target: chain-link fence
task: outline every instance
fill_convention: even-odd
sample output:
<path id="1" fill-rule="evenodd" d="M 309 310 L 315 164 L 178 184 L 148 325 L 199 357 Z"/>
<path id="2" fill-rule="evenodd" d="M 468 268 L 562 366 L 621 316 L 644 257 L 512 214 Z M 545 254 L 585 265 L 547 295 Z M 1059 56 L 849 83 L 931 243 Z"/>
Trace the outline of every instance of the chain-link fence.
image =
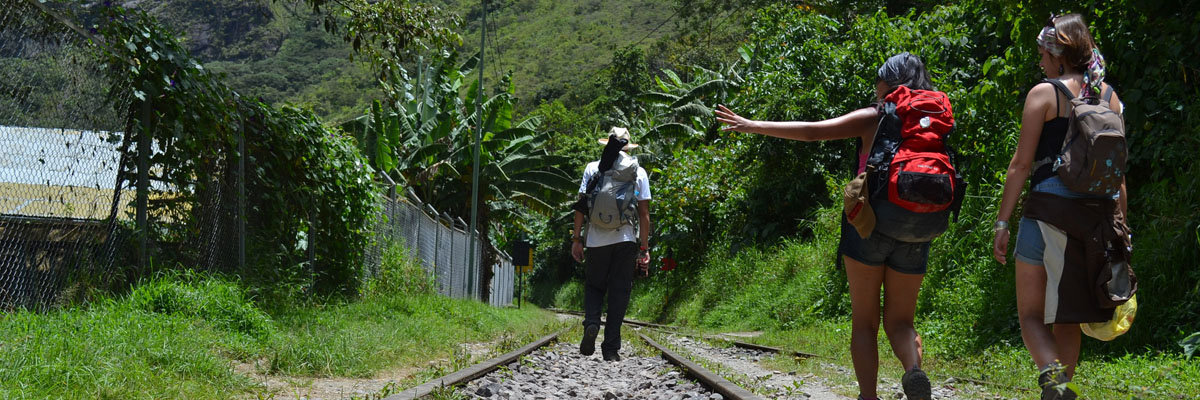
<path id="1" fill-rule="evenodd" d="M 382 198 L 381 210 L 384 214 L 376 228 L 376 243 L 369 254 L 367 273 L 371 275 L 378 274 L 384 247 L 391 243 L 403 243 L 406 249 L 435 279 L 439 293 L 449 297 L 482 299 L 480 267 L 484 264 L 483 246 L 481 240 L 474 240 L 476 265 L 469 264 L 471 239 L 467 232 L 468 226 L 461 218 L 454 218 L 446 214 L 438 214 L 436 210 L 414 198 L 398 196 L 392 186 Z M 514 268 L 509 254 L 497 251 L 497 261 L 490 267 L 492 275 L 488 302 L 495 306 L 509 306 L 513 301 Z"/>
<path id="2" fill-rule="evenodd" d="M 43 309 L 60 301 L 63 291 L 87 272 L 107 271 L 112 264 L 114 250 L 127 238 L 127 230 L 119 229 L 123 192 L 117 182 L 126 114 L 117 110 L 127 109 L 127 99 L 107 99 L 110 83 L 102 78 L 99 52 L 80 33 L 69 30 L 23 1 L 0 8 L 0 310 L 19 308 Z"/>

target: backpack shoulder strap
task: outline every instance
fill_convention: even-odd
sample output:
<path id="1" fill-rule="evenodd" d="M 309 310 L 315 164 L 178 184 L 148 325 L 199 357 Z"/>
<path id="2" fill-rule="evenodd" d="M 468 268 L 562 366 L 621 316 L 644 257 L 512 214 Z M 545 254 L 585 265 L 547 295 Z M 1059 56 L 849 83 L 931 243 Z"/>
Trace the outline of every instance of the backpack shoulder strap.
<path id="1" fill-rule="evenodd" d="M 1057 90 L 1059 92 L 1066 96 L 1066 98 L 1070 99 L 1076 96 L 1065 85 L 1062 81 L 1055 79 L 1051 79 L 1047 78 L 1042 80 L 1044 82 L 1052 84 Z M 1060 104 L 1060 100 L 1058 96 L 1055 96 L 1056 102 L 1056 116 L 1057 114 L 1057 110 L 1061 108 Z"/>
<path id="2" fill-rule="evenodd" d="M 588 176 L 587 188 L 585 194 L 589 196 L 595 194 L 597 187 L 599 183 L 603 178 L 604 172 L 598 170 L 589 177 Z"/>
<path id="3" fill-rule="evenodd" d="M 1102 97 L 1102 101 L 1106 103 L 1112 102 L 1111 101 L 1112 96 L 1114 92 L 1114 91 L 1111 85 L 1105 85 L 1105 88 Z"/>

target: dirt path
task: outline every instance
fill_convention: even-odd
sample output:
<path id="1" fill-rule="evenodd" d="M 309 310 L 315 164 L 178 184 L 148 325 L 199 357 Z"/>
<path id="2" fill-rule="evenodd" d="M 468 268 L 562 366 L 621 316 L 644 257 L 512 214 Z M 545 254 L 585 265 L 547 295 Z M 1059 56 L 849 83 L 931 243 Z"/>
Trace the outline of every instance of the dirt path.
<path id="1" fill-rule="evenodd" d="M 378 394 L 402 381 L 410 380 L 422 368 L 411 366 L 382 371 L 370 378 L 328 378 L 270 375 L 259 372 L 266 369 L 262 362 L 235 364 L 235 372 L 245 375 L 259 384 L 260 388 L 245 398 L 249 399 L 268 398 L 276 400 L 337 400 Z M 463 352 L 470 355 L 472 363 L 485 359 L 492 353 L 498 342 L 460 344 Z M 429 365 L 448 362 L 448 360 L 432 360 Z"/>
<path id="2" fill-rule="evenodd" d="M 262 374 L 257 372 L 258 368 L 251 364 L 242 364 L 235 367 L 236 371 L 251 378 L 262 387 L 256 393 L 245 397 L 249 399 L 266 398 L 281 400 L 323 400 L 344 399 L 356 396 L 363 397 L 369 394 L 377 394 L 396 382 L 410 378 L 417 369 L 412 367 L 382 372 L 369 379 L 294 377 Z"/>

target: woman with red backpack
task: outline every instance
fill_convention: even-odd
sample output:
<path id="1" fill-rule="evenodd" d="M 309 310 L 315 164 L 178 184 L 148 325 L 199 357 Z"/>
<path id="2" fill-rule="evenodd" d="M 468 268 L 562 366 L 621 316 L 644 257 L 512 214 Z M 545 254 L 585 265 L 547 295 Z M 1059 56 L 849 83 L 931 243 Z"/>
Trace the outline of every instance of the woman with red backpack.
<path id="1" fill-rule="evenodd" d="M 1038 381 L 1044 399 L 1074 399 L 1078 395 L 1067 383 L 1072 378 L 1079 356 L 1081 335 L 1080 322 L 1106 322 L 1112 315 L 1112 308 L 1104 309 L 1088 293 L 1086 278 L 1078 278 L 1085 268 L 1071 258 L 1066 250 L 1072 243 L 1070 227 L 1079 223 L 1055 221 L 1067 216 L 1077 220 L 1089 215 L 1091 226 L 1118 226 L 1115 230 L 1123 229 L 1126 201 L 1123 169 L 1125 158 L 1124 131 L 1120 119 L 1121 103 L 1111 87 L 1103 82 L 1104 63 L 1087 25 L 1078 13 L 1050 18 L 1037 37 L 1041 68 L 1047 79 L 1031 88 L 1025 100 L 1018 144 L 1009 166 L 994 231 L 994 259 L 1006 265 L 1009 242 L 1009 221 L 1028 177 L 1031 189 L 1019 225 L 1015 251 L 1015 269 L 1017 308 L 1023 341 L 1040 371 Z M 1084 184 L 1086 192 L 1080 190 L 1075 178 L 1063 174 L 1072 160 L 1066 148 L 1085 141 L 1071 141 L 1078 128 L 1072 129 L 1075 118 L 1096 118 L 1108 114 L 1110 130 L 1119 135 L 1110 157 L 1102 164 L 1115 169 Z M 1102 106 L 1089 116 L 1073 113 L 1078 108 L 1087 107 L 1086 99 L 1092 99 L 1090 107 Z M 1129 241 L 1126 229 L 1118 240 Z M 1111 218 L 1112 225 L 1098 223 Z M 1082 236 L 1093 237 L 1093 232 L 1083 232 Z M 1126 245 L 1117 250 L 1129 251 Z"/>
<path id="2" fill-rule="evenodd" d="M 846 269 L 852 308 L 851 354 L 862 400 L 876 399 L 878 366 L 877 337 L 881 319 L 893 351 L 905 369 L 901 382 L 907 399 L 931 399 L 931 386 L 928 377 L 921 369 L 922 341 L 914 326 L 916 303 L 927 265 L 930 240 L 945 230 L 947 218 L 963 185 L 951 167 L 944 139 L 953 127 L 952 110 L 944 93 L 935 91 L 925 66 L 919 58 L 909 53 L 902 53 L 889 58 L 877 71 L 876 104 L 824 121 L 757 121 L 741 117 L 722 105 L 715 112 L 719 121 L 729 130 L 803 141 L 858 138 L 862 147 L 857 155 L 859 176 L 871 193 L 863 211 L 847 204 L 839 247 Z M 871 224 L 864 226 L 858 223 L 859 215 L 870 215 Z M 881 287 L 884 295 L 882 309 L 879 301 Z"/>

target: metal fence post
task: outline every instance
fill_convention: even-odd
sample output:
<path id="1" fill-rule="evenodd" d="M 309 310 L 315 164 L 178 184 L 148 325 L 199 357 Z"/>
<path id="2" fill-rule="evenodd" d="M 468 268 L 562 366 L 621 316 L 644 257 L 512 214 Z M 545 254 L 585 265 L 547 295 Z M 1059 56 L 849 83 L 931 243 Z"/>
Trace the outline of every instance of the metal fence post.
<path id="1" fill-rule="evenodd" d="M 136 221 L 139 239 L 139 248 L 138 267 L 141 273 L 145 273 L 149 269 L 148 232 L 148 201 L 149 179 L 148 171 L 149 167 L 149 162 L 148 158 L 150 153 L 152 137 L 150 125 L 153 112 L 149 101 L 142 101 L 141 106 L 141 123 L 139 127 L 137 163 Z"/>
<path id="2" fill-rule="evenodd" d="M 468 257 L 463 264 L 463 269 L 466 274 L 465 281 L 463 284 L 464 296 L 474 297 L 476 295 L 472 291 L 473 274 L 474 270 L 473 268 L 474 242 L 474 238 L 470 230 L 470 225 L 459 217 L 456 221 L 463 226 L 463 230 L 466 237 Z"/>
<path id="3" fill-rule="evenodd" d="M 238 146 L 238 209 L 237 213 L 238 229 L 238 269 L 242 272 L 246 272 L 246 202 L 245 189 L 246 171 L 246 159 L 245 136 L 246 134 L 245 121 L 243 118 L 240 122 L 240 130 Z"/>
<path id="4" fill-rule="evenodd" d="M 443 294 L 449 295 L 454 287 L 454 252 L 453 219 L 448 213 L 444 212 L 438 216 L 437 232 L 442 235 L 443 239 L 447 244 L 446 262 L 442 265 L 441 269 L 442 281 L 441 279 Z"/>
<path id="5" fill-rule="evenodd" d="M 455 240 L 454 235 L 456 226 L 454 221 L 448 218 L 447 223 L 447 227 L 449 228 L 450 248 L 449 266 L 450 274 L 448 295 L 454 297 L 458 284 L 456 279 L 455 279 L 458 268 L 455 261 Z"/>
<path id="6" fill-rule="evenodd" d="M 436 213 L 432 215 L 435 221 L 435 225 L 434 257 L 432 261 L 432 274 L 436 280 L 438 277 L 438 272 L 440 261 L 441 237 L 441 229 L 437 229 L 440 225 L 440 217 Z"/>

